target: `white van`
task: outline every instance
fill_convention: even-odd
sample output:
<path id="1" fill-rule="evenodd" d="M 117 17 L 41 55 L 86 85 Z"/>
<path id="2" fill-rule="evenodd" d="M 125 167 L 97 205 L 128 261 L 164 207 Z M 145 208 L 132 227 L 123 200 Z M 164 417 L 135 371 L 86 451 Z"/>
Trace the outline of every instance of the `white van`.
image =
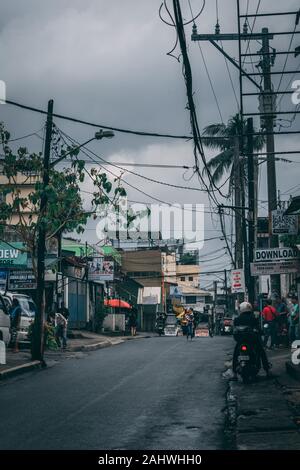
<path id="1" fill-rule="evenodd" d="M 3 299 L 1 295 L 0 297 L 0 340 L 4 341 L 6 345 L 8 345 L 10 341 L 11 337 L 10 332 L 10 319 L 9 314 Z"/>
<path id="2" fill-rule="evenodd" d="M 14 292 L 8 291 L 2 294 L 3 299 L 8 310 L 9 311 L 12 304 L 13 299 L 16 298 L 19 302 L 21 309 L 21 318 L 20 327 L 18 333 L 18 341 L 24 342 L 28 342 L 28 335 L 29 327 L 33 322 L 35 317 L 36 307 L 31 297 L 27 295 Z"/>

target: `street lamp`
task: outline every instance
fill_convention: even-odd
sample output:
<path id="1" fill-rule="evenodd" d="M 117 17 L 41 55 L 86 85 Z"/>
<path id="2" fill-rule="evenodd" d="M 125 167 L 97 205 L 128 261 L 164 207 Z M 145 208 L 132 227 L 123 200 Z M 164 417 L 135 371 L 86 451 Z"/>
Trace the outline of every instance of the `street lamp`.
<path id="1" fill-rule="evenodd" d="M 68 156 L 74 152 L 74 151 L 79 149 L 85 146 L 94 140 L 100 140 L 103 138 L 113 138 L 115 134 L 114 133 L 113 131 L 109 130 L 105 131 L 101 129 L 95 133 L 94 137 L 79 145 L 68 152 L 62 156 L 55 160 L 50 163 L 50 168 L 54 167 L 56 164 L 63 160 Z"/>

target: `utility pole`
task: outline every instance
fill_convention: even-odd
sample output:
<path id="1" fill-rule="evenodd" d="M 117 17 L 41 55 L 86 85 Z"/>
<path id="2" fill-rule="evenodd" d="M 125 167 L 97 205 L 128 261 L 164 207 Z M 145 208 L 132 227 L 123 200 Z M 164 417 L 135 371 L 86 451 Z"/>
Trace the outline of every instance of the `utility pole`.
<path id="1" fill-rule="evenodd" d="M 216 320 L 216 314 L 217 298 L 217 285 L 218 281 L 214 281 L 213 286 L 214 284 L 214 314 Z"/>
<path id="2" fill-rule="evenodd" d="M 274 130 L 275 108 L 275 103 L 276 95 L 273 91 L 271 76 L 271 61 L 269 41 L 269 33 L 268 28 L 262 28 L 262 55 L 261 64 L 263 75 L 263 91 L 261 95 L 261 107 L 263 113 L 269 113 L 263 115 L 263 120 L 266 133 L 267 168 L 268 203 L 269 229 L 269 244 L 270 248 L 278 247 L 278 236 L 272 235 L 272 211 L 277 209 L 277 198 L 276 175 L 275 152 Z M 280 275 L 271 275 L 271 293 L 276 292 L 280 297 Z"/>
<path id="3" fill-rule="evenodd" d="M 38 232 L 37 261 L 37 295 L 36 300 L 37 310 L 34 323 L 32 345 L 32 359 L 44 362 L 43 356 L 44 350 L 44 326 L 45 304 L 45 263 L 46 239 L 47 225 L 45 220 L 47 209 L 48 198 L 47 195 L 47 187 L 49 184 L 49 178 L 50 158 L 53 121 L 53 100 L 49 100 L 48 104 L 45 145 L 43 167 L 43 185 L 40 204 L 40 218 Z"/>
<path id="4" fill-rule="evenodd" d="M 239 137 L 237 134 L 234 138 L 234 205 L 239 208 L 241 205 L 241 192 L 243 189 L 241 185 L 240 170 L 240 152 Z M 243 264 L 243 260 L 242 247 L 243 243 L 242 236 L 242 220 L 241 215 L 238 209 L 234 210 L 235 218 L 235 236 L 236 240 L 235 245 L 235 267 L 242 270 Z"/>
<path id="5" fill-rule="evenodd" d="M 251 304 L 253 304 L 255 297 L 255 278 L 251 274 L 251 264 L 254 258 L 254 248 L 255 244 L 254 231 L 255 192 L 254 181 L 254 170 L 253 147 L 253 118 L 247 118 L 247 154 L 248 176 L 248 204 L 249 208 L 248 215 L 248 238 L 249 248 L 247 272 L 248 282 L 248 299 Z"/>
<path id="6" fill-rule="evenodd" d="M 228 270 L 224 269 L 224 287 L 225 291 L 226 307 L 226 311 L 228 308 L 228 288 L 227 275 L 227 271 Z"/>

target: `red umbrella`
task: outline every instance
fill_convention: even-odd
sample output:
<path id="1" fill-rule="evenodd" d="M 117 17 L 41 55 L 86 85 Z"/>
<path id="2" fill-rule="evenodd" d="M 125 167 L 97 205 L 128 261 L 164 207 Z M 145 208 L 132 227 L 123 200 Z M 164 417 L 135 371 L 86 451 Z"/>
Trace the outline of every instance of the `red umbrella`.
<path id="1" fill-rule="evenodd" d="M 130 304 L 125 301 L 118 299 L 105 299 L 104 301 L 104 305 L 116 308 L 122 308 L 131 309 L 132 307 Z"/>

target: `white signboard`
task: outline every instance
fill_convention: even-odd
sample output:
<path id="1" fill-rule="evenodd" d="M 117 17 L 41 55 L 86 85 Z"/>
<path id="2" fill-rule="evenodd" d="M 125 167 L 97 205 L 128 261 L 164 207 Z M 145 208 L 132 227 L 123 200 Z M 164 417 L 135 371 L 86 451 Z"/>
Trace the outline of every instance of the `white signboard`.
<path id="1" fill-rule="evenodd" d="M 265 249 L 255 250 L 255 262 L 270 262 L 279 261 L 294 260 L 299 258 L 299 252 L 297 248 L 291 248 L 288 247 L 284 248 L 277 248 Z"/>
<path id="2" fill-rule="evenodd" d="M 232 270 L 231 273 L 231 292 L 234 293 L 244 293 L 245 291 L 245 286 L 244 271 L 242 270 Z"/>
<path id="3" fill-rule="evenodd" d="M 251 263 L 251 276 L 255 276 L 269 275 L 276 274 L 297 273 L 300 268 L 299 261 L 296 259 L 289 260 L 276 262 L 257 262 Z"/>
<path id="4" fill-rule="evenodd" d="M 298 231 L 298 215 L 284 215 L 284 210 L 275 210 L 273 211 L 272 212 L 272 234 L 284 234 L 297 235 Z"/>

